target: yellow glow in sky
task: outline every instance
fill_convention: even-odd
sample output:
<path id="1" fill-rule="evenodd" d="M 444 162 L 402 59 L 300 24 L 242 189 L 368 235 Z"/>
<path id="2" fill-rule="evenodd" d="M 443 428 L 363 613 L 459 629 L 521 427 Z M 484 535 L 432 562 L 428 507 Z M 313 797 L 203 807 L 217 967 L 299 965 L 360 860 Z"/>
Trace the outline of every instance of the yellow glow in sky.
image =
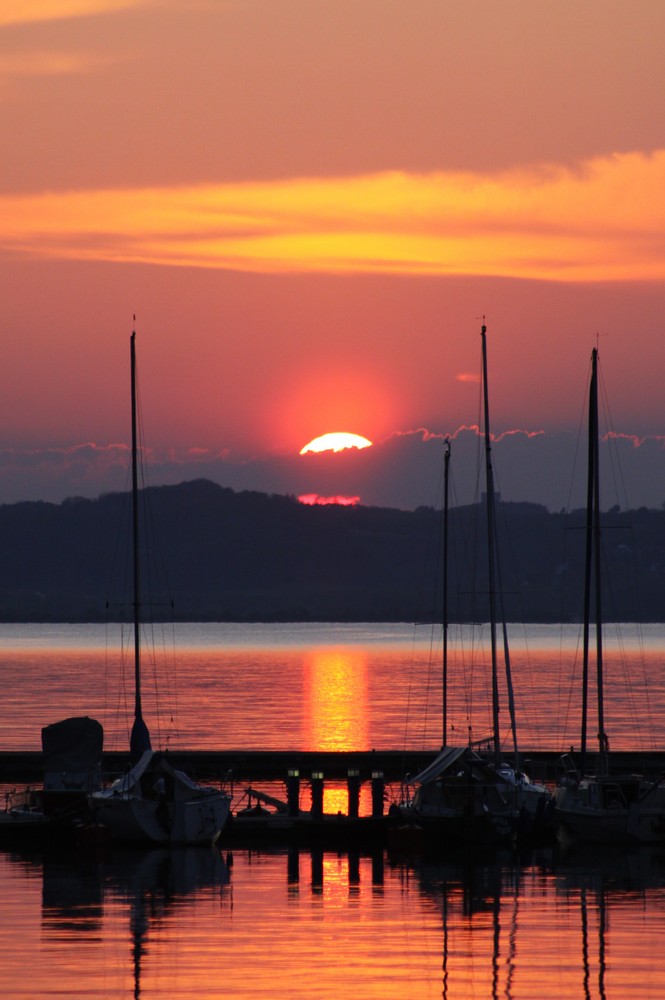
<path id="1" fill-rule="evenodd" d="M 4 0 L 0 6 L 0 26 L 23 23 L 57 20 L 79 17 L 86 17 L 138 6 L 145 3 L 145 0 Z"/>
<path id="2" fill-rule="evenodd" d="M 451 173 L 385 173 L 358 177 L 125 190 L 77 191 L 31 195 L 6 195 L 0 199 L 0 245 L 5 255 L 28 255 L 42 258 L 117 261 L 218 268 L 269 273 L 371 273 L 497 276 L 561 281 L 662 280 L 665 276 L 665 149 L 649 155 L 634 153 L 595 159 L 574 169 L 548 166 L 490 175 Z"/>

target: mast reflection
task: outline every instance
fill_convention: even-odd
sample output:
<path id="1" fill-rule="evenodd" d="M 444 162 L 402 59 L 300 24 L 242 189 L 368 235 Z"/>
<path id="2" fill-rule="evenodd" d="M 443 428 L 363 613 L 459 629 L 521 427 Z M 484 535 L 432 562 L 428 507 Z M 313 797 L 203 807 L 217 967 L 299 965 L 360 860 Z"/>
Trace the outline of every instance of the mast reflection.
<path id="1" fill-rule="evenodd" d="M 213 852 L 116 852 L 104 857 L 0 855 L 4 869 L 6 937 L 4 995 L 16 995 L 6 986 L 21 982 L 34 957 L 30 995 L 128 998 L 219 997 L 273 996 L 289 995 L 306 1000 L 315 980 L 317 997 L 330 1000 L 352 991 L 358 996 L 460 998 L 623 1000 L 661 996 L 665 962 L 660 945 L 665 924 L 665 857 L 659 852 L 603 852 L 568 854 L 555 849 L 540 849 L 524 857 L 507 850 L 484 855 L 469 851 L 439 858 L 395 855 L 363 846 L 333 850 L 288 846 L 236 850 L 226 863 Z M 229 870 L 233 871 L 233 896 L 229 888 Z"/>
<path id="2" fill-rule="evenodd" d="M 230 884 L 229 869 L 219 853 L 212 848 L 183 848 L 134 851 L 130 849 L 115 851 L 109 856 L 100 858 L 83 855 L 78 858 L 60 855 L 46 856 L 43 860 L 42 927 L 45 939 L 57 942 L 75 937 L 101 933 L 104 916 L 104 904 L 118 900 L 128 912 L 133 1000 L 140 1000 L 142 975 L 149 950 L 150 930 L 184 907 L 189 897 L 204 888 L 219 887 L 222 896 Z"/>
<path id="3" fill-rule="evenodd" d="M 627 1000 L 634 995 L 635 982 L 625 979 L 618 953 L 610 963 L 608 953 L 610 928 L 614 929 L 615 949 L 641 954 L 644 914 L 665 884 L 664 857 L 644 850 L 632 854 L 598 851 L 592 856 L 565 857 L 549 849 L 526 861 L 500 852 L 492 860 L 482 861 L 469 855 L 445 862 L 424 857 L 397 860 L 396 866 L 408 883 L 414 877 L 420 892 L 435 905 L 441 914 L 442 942 L 442 1000 L 463 995 L 520 1000 L 535 996 L 550 996 L 542 987 L 542 975 L 548 972 L 558 996 L 581 996 L 586 1000 Z M 547 931 L 542 924 L 544 906 L 548 914 Z M 608 976 L 613 969 L 616 981 L 609 985 Z M 615 921 L 610 923 L 610 912 L 616 913 Z"/>

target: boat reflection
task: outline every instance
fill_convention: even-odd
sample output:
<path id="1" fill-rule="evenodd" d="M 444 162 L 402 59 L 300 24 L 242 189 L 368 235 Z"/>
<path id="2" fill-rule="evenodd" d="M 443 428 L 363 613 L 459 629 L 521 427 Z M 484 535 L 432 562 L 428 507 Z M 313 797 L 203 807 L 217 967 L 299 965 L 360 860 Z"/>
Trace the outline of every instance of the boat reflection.
<path id="1" fill-rule="evenodd" d="M 420 892 L 436 906 L 440 914 L 442 934 L 442 997 L 446 998 L 471 995 L 508 998 L 578 996 L 588 1000 L 628 1000 L 636 995 L 635 969 L 639 969 L 644 996 L 659 996 L 659 973 L 652 972 L 654 940 L 659 934 L 655 927 L 646 935 L 646 914 L 665 909 L 662 890 L 665 885 L 665 855 L 644 849 L 632 853 L 605 851 L 567 856 L 548 849 L 524 862 L 508 854 L 483 863 L 469 855 L 447 863 L 420 859 L 396 867 L 407 883 L 415 878 Z"/>
<path id="2" fill-rule="evenodd" d="M 514 998 L 512 986 L 516 971 L 516 956 L 519 921 L 519 870 L 503 867 L 510 857 L 498 858 L 484 865 L 469 854 L 452 863 L 431 862 L 420 860 L 414 865 L 401 868 L 402 877 L 409 880 L 415 876 L 420 892 L 438 908 L 441 918 L 442 944 L 442 995 L 444 999 L 468 994 L 496 998 Z"/>
<path id="3" fill-rule="evenodd" d="M 518 1000 L 629 1000 L 661 998 L 665 964 L 661 943 L 665 929 L 665 852 L 602 852 L 567 854 L 548 847 L 521 857 L 508 850 L 483 857 L 471 851 L 446 858 L 396 857 L 377 849 L 331 850 L 286 847 L 236 850 L 232 857 L 200 849 L 142 854 L 115 851 L 103 858 L 3 855 L 6 897 L 13 923 L 15 955 L 5 953 L 15 984 L 33 955 L 41 956 L 41 969 L 34 969 L 31 996 L 191 998 L 277 996 L 330 1000 L 351 991 L 362 997 Z M 34 936 L 28 914 L 38 912 L 41 892 L 41 924 Z"/>
<path id="4" fill-rule="evenodd" d="M 646 995 L 660 995 L 650 991 L 657 986 L 659 976 L 649 974 L 654 959 L 650 938 L 646 933 L 646 914 L 655 909 L 664 912 L 663 889 L 665 885 L 665 852 L 663 848 L 643 847 L 628 851 L 618 848 L 608 848 L 604 850 L 582 849 L 560 859 L 556 869 L 557 890 L 578 906 L 581 942 L 582 979 L 581 986 L 585 1000 L 607 1000 L 617 995 L 615 979 L 618 951 L 627 952 L 632 956 L 634 974 L 624 971 L 625 995 L 638 995 L 637 990 L 643 988 Z M 640 983 L 633 978 L 637 973 L 640 977 Z M 620 918 L 623 926 L 617 927 Z"/>
<path id="5" fill-rule="evenodd" d="M 581 892 L 580 901 L 580 907 L 582 938 L 583 978 L 583 988 L 585 1000 L 591 1000 L 593 995 L 592 984 L 592 961 L 590 949 L 589 907 L 586 888 Z M 597 934 L 598 946 L 597 975 L 599 1000 L 605 1000 L 606 996 L 605 983 L 606 963 L 605 958 L 605 938 L 607 926 L 605 899 L 602 889 L 598 896 L 597 915 Z"/>
<path id="6" fill-rule="evenodd" d="M 42 900 L 42 933 L 45 940 L 57 941 L 72 935 L 83 935 L 101 931 L 104 910 L 103 905 L 104 893 L 102 876 L 98 864 L 84 858 L 75 865 L 60 857 L 54 855 L 45 857 L 43 865 Z"/>
<path id="7" fill-rule="evenodd" d="M 102 858 L 83 856 L 76 858 L 57 853 L 43 857 L 42 932 L 44 941 L 56 945 L 74 938 L 97 938 L 102 934 L 104 919 L 109 920 L 104 908 L 117 909 L 128 916 L 133 996 L 138 1000 L 141 994 L 142 969 L 147 954 L 151 929 L 185 910 L 191 897 L 202 889 L 218 889 L 222 900 L 230 894 L 229 868 L 216 849 L 191 847 L 173 850 L 159 849 L 148 851 L 122 850 Z"/>

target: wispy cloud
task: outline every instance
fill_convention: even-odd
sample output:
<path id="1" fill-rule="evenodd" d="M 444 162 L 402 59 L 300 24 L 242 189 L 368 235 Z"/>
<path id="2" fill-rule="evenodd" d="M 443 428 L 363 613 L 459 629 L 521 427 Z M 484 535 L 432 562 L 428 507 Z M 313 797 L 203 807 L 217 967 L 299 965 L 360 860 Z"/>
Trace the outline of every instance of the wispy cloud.
<path id="1" fill-rule="evenodd" d="M 145 6 L 145 0 L 4 0 L 0 7 L 0 27 L 16 24 L 34 23 L 49 21 L 91 16 L 139 6 Z"/>
<path id="2" fill-rule="evenodd" d="M 118 60 L 102 56 L 96 53 L 78 52 L 70 52 L 62 50 L 35 50 L 27 52 L 0 53 L 0 77 L 20 77 L 82 74 L 97 70 L 103 66 L 112 64 Z"/>
<path id="3" fill-rule="evenodd" d="M 458 426 L 455 430 L 448 432 L 432 432 L 424 428 L 418 428 L 413 430 L 393 432 L 388 439 L 403 437 L 415 437 L 425 442 L 433 440 L 453 441 L 464 435 L 472 435 L 478 437 L 483 437 L 484 433 L 478 424 L 465 424 Z M 490 437 L 493 442 L 498 443 L 509 437 L 523 436 L 528 439 L 544 436 L 546 432 L 542 430 L 519 429 L 508 429 L 498 434 L 491 433 Z M 638 446 L 648 439 L 644 438 L 638 442 L 630 435 L 622 435 Z M 619 438 L 618 434 L 613 436 Z"/>
<path id="4" fill-rule="evenodd" d="M 611 431 L 603 435 L 603 440 L 622 442 L 628 442 L 636 449 L 640 448 L 646 443 L 653 443 L 658 444 L 665 449 L 665 435 L 655 435 L 641 436 L 637 435 Z"/>
<path id="5" fill-rule="evenodd" d="M 352 178 L 308 179 L 150 189 L 63 192 L 0 198 L 0 240 L 4 252 L 59 258 L 118 261 L 272 272 L 384 273 L 435 275 L 485 275 L 580 282 L 606 280 L 662 280 L 665 276 L 665 149 L 650 154 L 622 154 L 581 164 L 579 168 L 541 167 L 493 175 L 388 173 Z"/>
<path id="6" fill-rule="evenodd" d="M 453 494 L 455 503 L 472 503 L 478 496 L 479 482 L 478 427 L 462 426 L 447 434 L 431 432 L 424 428 L 398 432 L 360 453 L 351 449 L 335 454 L 273 456 L 251 460 L 202 449 L 156 449 L 146 452 L 147 481 L 154 485 L 173 484 L 204 477 L 237 490 L 257 490 L 306 498 L 311 502 L 347 502 L 407 508 L 440 503 L 437 482 L 443 459 L 442 440 L 453 440 Z M 42 449 L 0 449 L 0 504 L 39 499 L 57 502 L 72 496 L 95 497 L 105 492 L 129 489 L 129 445 L 85 443 L 69 447 Z M 578 442 L 574 435 L 525 430 L 498 434 L 494 440 L 498 488 L 504 500 L 537 502 L 556 510 L 566 506 L 583 506 L 586 490 L 586 470 L 578 460 Z M 603 438 L 603 447 L 618 449 L 615 455 L 602 462 L 603 496 L 607 508 L 618 502 L 627 509 L 639 506 L 661 507 L 665 493 L 665 465 L 662 461 L 663 437 L 619 433 Z M 623 483 L 630 483 L 630 496 L 616 496 Z M 623 476 L 615 477 L 618 462 Z"/>

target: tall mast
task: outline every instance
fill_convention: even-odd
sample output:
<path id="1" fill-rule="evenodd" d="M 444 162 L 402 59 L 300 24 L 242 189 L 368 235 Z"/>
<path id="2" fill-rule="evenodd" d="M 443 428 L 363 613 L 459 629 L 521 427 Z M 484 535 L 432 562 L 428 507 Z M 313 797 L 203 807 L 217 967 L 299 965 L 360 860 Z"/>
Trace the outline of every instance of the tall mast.
<path id="1" fill-rule="evenodd" d="M 592 352 L 592 366 L 589 396 L 588 435 L 588 467 L 587 490 L 583 643 L 582 714 L 581 737 L 581 770 L 585 772 L 587 745 L 589 672 L 590 648 L 591 600 L 593 592 L 596 641 L 597 698 L 598 714 L 599 768 L 600 773 L 605 769 L 606 740 L 604 729 L 603 665 L 602 620 L 600 504 L 599 469 L 598 377 L 597 372 L 598 350 L 594 348 Z"/>
<path id="2" fill-rule="evenodd" d="M 486 473 L 486 496 L 488 551 L 488 574 L 491 650 L 493 735 L 495 763 L 500 764 L 500 754 L 499 705 L 497 661 L 496 620 L 495 550 L 494 532 L 495 518 L 495 506 L 493 470 L 492 466 L 487 363 L 486 327 L 484 323 L 481 328 L 482 348 L 482 363 L 484 418 L 485 463 Z"/>
<path id="3" fill-rule="evenodd" d="M 130 753 L 133 758 L 138 758 L 146 750 L 151 749 L 150 736 L 142 714 L 141 694 L 140 647 L 140 620 L 141 602 L 140 579 L 139 528 L 138 482 L 137 410 L 136 360 L 135 347 L 136 334 L 133 330 L 130 341 L 131 381 L 132 485 L 132 533 L 133 579 L 134 646 L 135 684 L 135 700 L 134 721 L 130 738 Z"/>
<path id="4" fill-rule="evenodd" d="M 583 614 L 583 661 L 582 684 L 582 710 L 581 727 L 580 766 L 584 775 L 586 767 L 588 711 L 589 665 L 590 610 L 593 552 L 593 525 L 595 454 L 595 440 L 597 429 L 595 423 L 595 409 L 593 400 L 595 389 L 595 348 L 592 354 L 592 372 L 589 394 L 587 457 L 587 496 L 586 500 L 585 547 L 584 603 Z"/>
<path id="5" fill-rule="evenodd" d="M 443 675 L 442 684 L 443 688 L 442 707 L 442 749 L 447 748 L 447 695 L 448 651 L 448 553 L 449 541 L 448 526 L 449 504 L 449 467 L 451 448 L 448 436 L 445 443 L 444 466 L 444 511 L 443 574 Z"/>
<path id="6" fill-rule="evenodd" d="M 596 645 L 597 693 L 599 756 L 598 770 L 599 774 L 605 773 L 607 748 L 604 724 L 604 697 L 602 621 L 601 564 L 600 490 L 599 481 L 599 436 L 598 407 L 597 348 L 594 348 L 592 354 L 592 378 L 591 403 L 593 416 L 594 462 L 593 475 L 594 479 L 593 500 L 594 584 Z"/>

